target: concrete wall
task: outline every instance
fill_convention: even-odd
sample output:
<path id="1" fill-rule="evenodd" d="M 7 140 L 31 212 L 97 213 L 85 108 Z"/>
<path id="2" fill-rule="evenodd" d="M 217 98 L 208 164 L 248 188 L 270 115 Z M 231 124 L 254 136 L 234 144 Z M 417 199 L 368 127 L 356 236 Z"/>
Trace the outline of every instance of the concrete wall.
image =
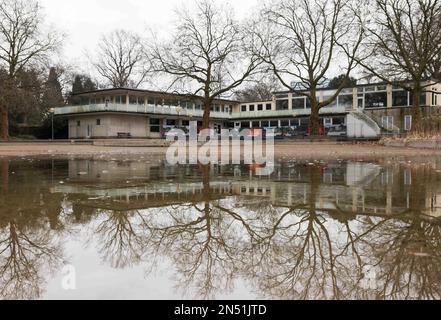
<path id="1" fill-rule="evenodd" d="M 128 115 L 106 114 L 98 114 L 94 115 L 84 115 L 71 117 L 69 120 L 69 138 L 74 139 L 97 138 L 117 138 L 119 133 L 129 133 L 134 138 L 145 138 L 150 137 L 149 124 L 149 120 L 146 116 Z M 159 136 L 159 134 L 150 134 L 153 136 Z M 97 120 L 100 120 L 100 125 L 97 124 Z"/>

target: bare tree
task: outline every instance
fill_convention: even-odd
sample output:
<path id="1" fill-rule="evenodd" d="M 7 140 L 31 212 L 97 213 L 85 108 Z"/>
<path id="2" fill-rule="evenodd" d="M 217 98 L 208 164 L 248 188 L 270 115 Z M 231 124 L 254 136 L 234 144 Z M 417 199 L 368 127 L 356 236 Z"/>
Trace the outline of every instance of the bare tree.
<path id="1" fill-rule="evenodd" d="M 0 100 L 1 122 L 1 130 L 0 135 L 2 139 L 8 139 L 9 135 L 9 120 L 8 99 L 13 98 L 16 75 L 24 69 L 31 63 L 47 58 L 49 54 L 59 47 L 61 42 L 61 37 L 55 31 L 47 32 L 43 31 L 42 23 L 41 8 L 37 1 L 33 0 L 0 0 L 0 64 L 6 68 L 7 72 L 7 78 L 2 85 L 2 94 Z"/>
<path id="2" fill-rule="evenodd" d="M 196 8 L 193 12 L 188 8 L 184 8 L 177 13 L 179 22 L 175 29 L 175 33 L 170 41 L 164 44 L 155 43 L 151 49 L 151 55 L 155 70 L 172 77 L 171 86 L 181 89 L 181 85 L 190 84 L 191 88 L 187 90 L 191 96 L 200 96 L 204 106 L 203 127 L 208 129 L 210 117 L 210 108 L 215 99 L 229 93 L 240 85 L 255 72 L 260 64 L 260 60 L 254 55 L 249 56 L 245 54 L 246 39 L 244 31 L 240 24 L 234 18 L 231 8 L 217 6 L 209 0 L 196 1 Z"/>
<path id="3" fill-rule="evenodd" d="M 279 90 L 280 86 L 279 85 L 279 81 L 275 77 L 271 77 L 267 80 L 268 75 L 265 75 L 265 79 L 259 79 L 254 83 L 248 86 L 243 89 L 235 91 L 235 96 L 237 100 L 245 102 L 256 101 L 268 101 L 272 100 L 273 95 L 275 91 Z"/>
<path id="4" fill-rule="evenodd" d="M 102 37 L 98 46 L 98 60 L 93 63 L 99 73 L 109 84 L 115 88 L 138 88 L 146 80 L 148 67 L 145 51 L 140 36 L 131 32 L 123 30 L 116 30 L 109 34 Z"/>
<path id="5" fill-rule="evenodd" d="M 439 74 L 436 58 L 441 54 L 441 2 L 436 0 L 376 0 L 372 8 L 372 14 L 373 18 L 368 29 L 366 45 L 359 60 L 369 73 L 384 81 L 400 87 L 412 94 L 413 131 L 421 130 L 421 111 L 420 104 L 421 94 L 426 91 L 428 85 L 421 83 Z"/>
<path id="6" fill-rule="evenodd" d="M 264 7 L 259 20 L 260 28 L 255 23 L 253 29 L 257 39 L 254 49 L 270 67 L 285 88 L 294 94 L 307 97 L 310 101 L 311 107 L 311 133 L 316 136 L 319 132 L 319 113 L 320 109 L 333 103 L 344 87 L 344 80 L 333 95 L 324 101 L 319 101 L 316 90 L 325 84 L 328 73 L 332 72 L 334 67 L 339 67 L 345 78 L 349 78 L 350 74 L 357 65 L 354 57 L 360 46 L 363 35 L 363 28 L 355 17 L 359 14 L 348 0 L 280 0 L 271 3 Z M 297 84 L 292 86 L 291 80 Z"/>

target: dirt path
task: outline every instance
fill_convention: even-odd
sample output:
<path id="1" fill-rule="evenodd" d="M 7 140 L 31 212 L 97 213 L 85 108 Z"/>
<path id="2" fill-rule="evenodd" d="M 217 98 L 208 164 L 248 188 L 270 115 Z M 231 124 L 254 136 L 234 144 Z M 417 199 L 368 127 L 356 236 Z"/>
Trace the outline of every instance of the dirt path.
<path id="1" fill-rule="evenodd" d="M 308 159 L 312 160 L 321 159 L 355 159 L 364 160 L 382 158 L 386 158 L 391 159 L 403 157 L 440 157 L 441 161 L 441 150 L 384 147 L 376 144 L 366 143 L 360 144 L 342 143 L 308 142 L 302 143 L 278 142 L 275 147 L 276 158 L 280 159 Z M 118 156 L 125 156 L 127 157 L 139 155 L 148 156 L 163 156 L 168 148 L 161 147 L 111 147 L 62 143 L 6 143 L 0 144 L 0 156 L 5 157 L 44 156 L 66 156 L 70 157 L 91 156 L 95 157 Z"/>

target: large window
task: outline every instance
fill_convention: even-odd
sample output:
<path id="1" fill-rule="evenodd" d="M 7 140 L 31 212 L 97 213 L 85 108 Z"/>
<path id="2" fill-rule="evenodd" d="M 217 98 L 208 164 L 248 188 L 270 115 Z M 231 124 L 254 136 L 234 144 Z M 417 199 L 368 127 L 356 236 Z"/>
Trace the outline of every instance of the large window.
<path id="1" fill-rule="evenodd" d="M 276 103 L 276 110 L 288 110 L 289 106 L 289 104 L 288 100 L 278 100 Z"/>
<path id="2" fill-rule="evenodd" d="M 247 106 L 246 105 L 242 105 L 241 107 L 241 111 L 244 112 L 248 111 L 247 110 Z"/>
<path id="3" fill-rule="evenodd" d="M 353 107 L 354 96 L 352 94 L 350 95 L 340 95 L 338 98 L 338 105 L 339 107 L 343 107 L 348 109 Z"/>
<path id="4" fill-rule="evenodd" d="M 289 127 L 290 125 L 289 120 L 281 120 L 280 122 L 280 126 L 283 127 Z"/>
<path id="5" fill-rule="evenodd" d="M 136 96 L 129 96 L 129 104 L 137 104 L 138 102 L 138 100 Z"/>
<path id="6" fill-rule="evenodd" d="M 118 104 L 126 104 L 126 102 L 127 100 L 125 95 L 119 95 L 121 96 L 116 96 L 115 99 L 115 103 Z"/>
<path id="7" fill-rule="evenodd" d="M 266 110 L 268 111 L 272 110 L 272 104 L 266 104 Z"/>
<path id="8" fill-rule="evenodd" d="M 160 125 L 160 119 L 150 119 L 150 132 L 155 133 L 160 133 L 161 130 Z"/>
<path id="9" fill-rule="evenodd" d="M 262 104 L 258 104 L 257 107 L 258 111 L 263 111 L 263 105 Z"/>
<path id="10" fill-rule="evenodd" d="M 326 108 L 333 108 L 337 107 L 337 99 L 333 99 L 335 100 L 333 101 L 328 105 L 327 104 Z M 323 101 L 326 101 L 332 98 L 332 96 L 324 96 L 323 99 Z"/>
<path id="11" fill-rule="evenodd" d="M 255 105 L 251 105 L 250 104 L 249 109 L 250 112 L 254 112 L 255 110 Z"/>
<path id="12" fill-rule="evenodd" d="M 387 107 L 387 92 L 376 92 L 374 93 L 366 93 L 365 96 L 365 108 L 383 108 Z"/>
<path id="13" fill-rule="evenodd" d="M 392 106 L 396 107 L 407 106 L 409 105 L 408 94 L 408 92 L 403 90 L 399 91 L 394 91 L 392 95 Z"/>
<path id="14" fill-rule="evenodd" d="M 292 101 L 292 108 L 295 109 L 305 109 L 305 98 L 303 97 L 297 97 L 299 98 L 294 98 Z"/>

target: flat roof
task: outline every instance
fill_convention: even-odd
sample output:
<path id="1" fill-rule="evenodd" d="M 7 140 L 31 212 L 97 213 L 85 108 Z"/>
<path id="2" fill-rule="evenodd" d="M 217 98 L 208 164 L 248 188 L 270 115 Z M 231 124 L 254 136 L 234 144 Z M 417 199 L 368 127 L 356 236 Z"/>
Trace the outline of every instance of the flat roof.
<path id="1" fill-rule="evenodd" d="M 202 99 L 203 97 L 191 94 L 174 93 L 162 91 L 149 90 L 145 89 L 141 89 L 127 88 L 120 87 L 118 88 L 113 88 L 101 89 L 90 91 L 81 92 L 73 94 L 73 96 L 79 96 L 86 95 L 103 93 L 120 92 L 122 91 L 127 92 L 134 92 L 147 94 L 158 95 L 166 95 L 178 97 L 189 97 L 197 99 Z M 239 101 L 220 98 L 214 99 L 215 101 L 233 103 L 239 103 Z"/>
<path id="2" fill-rule="evenodd" d="M 386 85 L 390 85 L 388 84 L 394 85 L 400 83 L 412 82 L 411 81 L 411 80 L 407 81 L 394 81 L 388 82 L 384 81 L 371 83 L 359 84 L 354 85 L 356 86 L 345 87 L 342 89 L 349 89 L 363 87 L 371 86 Z M 296 91 L 308 92 L 310 90 L 304 89 L 306 90 L 291 90 L 279 91 L 272 93 L 275 94 L 283 94 L 292 93 Z M 336 90 L 338 89 L 332 88 L 317 88 L 317 91 L 331 91 Z M 422 80 L 422 82 L 425 82 L 432 81 L 439 82 L 436 80 L 430 79 Z"/>

